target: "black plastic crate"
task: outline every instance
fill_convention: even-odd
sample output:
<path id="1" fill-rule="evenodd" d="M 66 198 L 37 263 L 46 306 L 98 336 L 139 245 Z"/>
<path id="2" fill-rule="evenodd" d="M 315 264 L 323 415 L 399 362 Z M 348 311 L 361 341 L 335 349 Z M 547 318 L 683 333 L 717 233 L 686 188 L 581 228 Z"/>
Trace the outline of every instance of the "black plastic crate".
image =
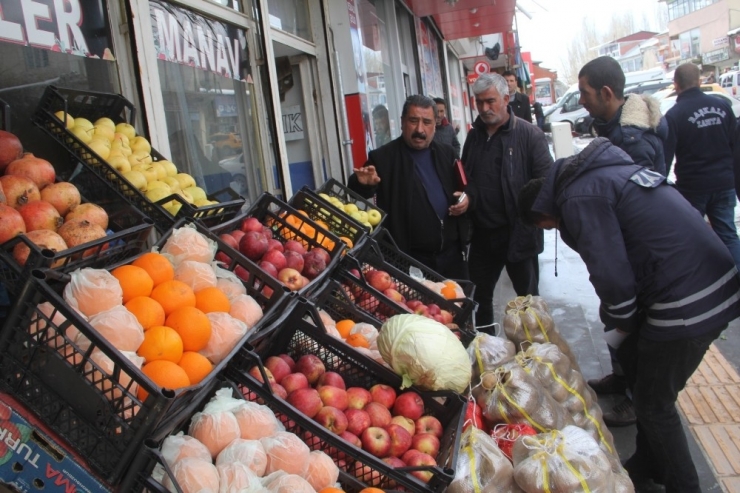
<path id="1" fill-rule="evenodd" d="M 288 203 L 298 210 L 304 210 L 312 220 L 321 222 L 326 225 L 329 230 L 338 236 L 347 238 L 352 242 L 352 246 L 348 245 L 348 249 L 352 249 L 359 248 L 368 236 L 370 230 L 344 212 L 339 209 L 323 198 L 317 195 L 306 187 L 304 187 L 295 194 Z"/>
<path id="2" fill-rule="evenodd" d="M 34 270 L 18 295 L 16 304 L 10 312 L 0 334 L 0 388 L 10 394 L 37 415 L 46 425 L 69 443 L 104 480 L 114 485 L 121 479 L 131 461 L 139 452 L 145 438 L 165 437 L 208 395 L 218 375 L 249 337 L 274 321 L 286 306 L 284 302 L 292 299 L 280 284 L 251 263 L 234 258 L 227 267 L 233 271 L 239 265 L 250 278 L 245 283 L 248 292 L 263 308 L 263 317 L 201 383 L 175 391 L 160 390 L 63 300 L 61 294 L 70 276 L 49 270 Z M 113 361 L 114 371 L 105 374 L 90 357 L 96 348 Z M 73 343 L 72 329 L 82 332 L 92 342 L 88 350 L 83 350 Z M 183 219 L 178 224 L 193 223 L 198 230 L 214 241 L 220 241 L 193 219 Z M 132 387 L 133 383 L 144 388 L 150 395 L 144 402 L 139 401 Z M 37 306 L 48 301 L 54 309 L 47 316 Z M 234 253 L 227 245 L 219 243 L 219 250 Z M 123 374 L 131 381 L 126 384 L 118 383 Z"/>
<path id="3" fill-rule="evenodd" d="M 419 492 L 442 492 L 454 478 L 461 433 L 467 401 L 455 392 L 423 392 L 413 388 L 425 402 L 425 415 L 431 414 L 441 421 L 444 429 L 437 461 L 439 466 L 414 468 L 392 468 L 378 458 L 346 442 L 303 414 L 285 401 L 273 395 L 267 383 L 263 384 L 247 373 L 251 368 L 270 356 L 285 353 L 296 359 L 305 354 L 313 354 L 320 358 L 328 371 L 335 371 L 343 377 L 348 387 L 356 386 L 367 388 L 379 383 L 391 386 L 400 394 L 402 378 L 387 368 L 361 355 L 344 343 L 327 334 L 315 307 L 304 300 L 299 300 L 286 320 L 274 329 L 251 342 L 254 350 L 245 345 L 227 366 L 224 376 L 236 383 L 248 400 L 259 400 L 272 409 L 288 431 L 302 437 L 311 450 L 320 450 L 328 454 L 340 467 L 340 480 L 345 488 L 354 491 L 373 486 L 386 490 L 399 488 Z M 428 470 L 434 472 L 431 481 L 425 484 L 410 474 L 411 470 Z"/>
<path id="4" fill-rule="evenodd" d="M 216 224 L 234 217 L 244 205 L 244 199 L 229 189 L 219 191 L 208 196 L 209 200 L 217 200 L 217 197 L 230 197 L 229 200 L 217 204 L 200 207 L 195 207 L 176 194 L 156 202 L 151 202 L 148 198 L 67 129 L 64 123 L 53 114 L 59 110 L 76 117 L 82 117 L 94 120 L 105 116 L 117 123 L 134 121 L 135 110 L 134 105 L 120 95 L 48 86 L 41 98 L 36 111 L 32 117 L 33 123 L 44 130 L 89 169 L 97 175 L 119 196 L 153 220 L 157 230 L 162 233 L 169 229 L 179 218 L 188 217 L 197 219 L 208 225 Z M 181 207 L 176 216 L 173 216 L 161 205 L 172 200 L 180 201 Z M 153 148 L 151 154 L 154 162 L 165 158 Z"/>
<path id="5" fill-rule="evenodd" d="M 325 229 L 293 207 L 265 191 L 246 212 L 229 221 L 210 228 L 211 232 L 217 235 L 230 232 L 239 228 L 243 220 L 249 217 L 254 217 L 272 229 L 274 238 L 284 243 L 288 240 L 295 240 L 301 242 L 308 251 L 317 247 L 322 247 L 327 251 L 331 259 L 325 270 L 296 292 L 300 295 L 307 295 L 315 291 L 337 266 L 346 246 L 335 234 Z M 240 257 L 250 262 L 242 254 L 238 253 Z"/>
<path id="6" fill-rule="evenodd" d="M 373 226 L 371 234 L 374 234 L 382 225 L 386 217 L 386 213 L 375 205 L 373 201 L 365 198 L 333 178 L 331 178 L 315 191 L 317 195 L 324 194 L 330 197 L 335 197 L 345 204 L 352 203 L 358 207 L 358 210 L 367 211 L 374 209 L 379 211 L 381 215 L 381 219 L 377 224 Z"/>
<path id="7" fill-rule="evenodd" d="M 11 115 L 10 106 L 7 102 L 0 98 L 0 130 L 11 132 Z"/>

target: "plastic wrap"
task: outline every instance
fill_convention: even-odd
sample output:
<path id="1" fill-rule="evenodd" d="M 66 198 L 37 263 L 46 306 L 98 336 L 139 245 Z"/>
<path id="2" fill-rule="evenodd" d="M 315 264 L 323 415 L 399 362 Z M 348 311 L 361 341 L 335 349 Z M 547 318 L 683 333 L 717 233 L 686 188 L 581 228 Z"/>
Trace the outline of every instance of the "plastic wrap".
<path id="1" fill-rule="evenodd" d="M 218 472 L 216 468 L 211 462 L 196 458 L 188 457 L 177 462 L 172 468 L 173 476 L 183 493 L 218 493 L 220 481 Z M 168 476 L 164 476 L 163 486 L 173 493 L 177 490 Z"/>
<path id="2" fill-rule="evenodd" d="M 188 224 L 188 225 L 175 229 L 165 243 L 160 252 L 171 260 L 174 266 L 178 266 L 181 262 L 189 260 L 201 262 L 209 264 L 213 261 L 217 250 L 217 244 L 213 241 L 207 238 L 196 230 L 194 225 Z"/>
<path id="3" fill-rule="evenodd" d="M 468 346 L 467 350 L 472 366 L 472 379 L 471 381 L 474 386 L 479 382 L 481 374 L 493 370 L 499 366 L 510 361 L 515 357 L 516 349 L 513 343 L 505 338 L 490 335 L 483 333 L 479 333 Z"/>
<path id="4" fill-rule="evenodd" d="M 122 304 L 123 292 L 119 282 L 111 273 L 103 269 L 83 268 L 70 273 L 70 282 L 64 287 L 63 298 L 67 304 L 87 317 L 92 316 Z"/>
<path id="5" fill-rule="evenodd" d="M 218 455 L 214 464 L 218 466 L 234 462 L 246 464 L 253 473 L 260 477 L 264 475 L 267 465 L 267 456 L 263 447 L 259 440 L 248 440 L 237 438 L 227 445 Z"/>

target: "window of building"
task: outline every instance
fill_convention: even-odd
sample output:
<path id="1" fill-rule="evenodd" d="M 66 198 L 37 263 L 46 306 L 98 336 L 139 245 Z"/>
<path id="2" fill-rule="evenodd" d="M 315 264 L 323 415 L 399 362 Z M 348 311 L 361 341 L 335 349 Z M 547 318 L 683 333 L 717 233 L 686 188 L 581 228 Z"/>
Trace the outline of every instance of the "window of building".
<path id="1" fill-rule="evenodd" d="M 696 28 L 680 34 L 679 37 L 681 59 L 686 59 L 702 55 L 701 54 L 700 47 L 700 28 Z"/>
<path id="2" fill-rule="evenodd" d="M 701 9 L 718 2 L 720 0 L 674 0 L 672 1 L 668 0 L 668 12 L 669 20 L 673 20 L 680 17 L 687 15 L 697 10 Z"/>
<path id="3" fill-rule="evenodd" d="M 310 23 L 308 0 L 269 0 L 269 8 L 270 26 L 292 34 L 308 41 L 312 42 L 313 38 Z"/>

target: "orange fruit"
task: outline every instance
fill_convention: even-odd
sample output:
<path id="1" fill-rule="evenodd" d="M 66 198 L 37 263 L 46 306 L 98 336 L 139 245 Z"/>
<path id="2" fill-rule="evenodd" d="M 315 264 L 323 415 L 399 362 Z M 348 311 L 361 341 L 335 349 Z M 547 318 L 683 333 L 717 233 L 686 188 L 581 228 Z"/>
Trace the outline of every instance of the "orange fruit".
<path id="1" fill-rule="evenodd" d="M 150 296 L 153 286 L 153 281 L 145 269 L 132 265 L 123 265 L 113 270 L 111 274 L 118 279 L 122 289 L 124 304 L 133 298 L 139 296 Z"/>
<path id="2" fill-rule="evenodd" d="M 348 336 L 345 340 L 350 346 L 355 347 L 369 348 L 369 342 L 365 336 L 359 333 L 355 333 Z"/>
<path id="3" fill-rule="evenodd" d="M 348 249 L 354 248 L 353 247 L 353 241 L 349 238 L 345 236 L 340 236 L 339 239 L 346 244 L 347 248 Z"/>
<path id="4" fill-rule="evenodd" d="M 146 362 L 161 360 L 166 360 L 175 363 L 179 362 L 183 354 L 183 342 L 179 334 L 173 329 L 167 326 L 158 325 L 152 327 L 144 333 L 144 340 L 137 351 L 138 355 L 145 358 Z"/>
<path id="5" fill-rule="evenodd" d="M 154 287 L 165 281 L 174 279 L 174 269 L 170 261 L 164 256 L 158 253 L 150 252 L 142 255 L 131 263 L 133 265 L 142 268 L 148 272 L 154 283 Z"/>
<path id="6" fill-rule="evenodd" d="M 196 292 L 196 307 L 205 313 L 218 312 L 230 312 L 231 303 L 225 293 L 220 289 L 216 287 L 207 287 Z"/>
<path id="7" fill-rule="evenodd" d="M 343 489 L 332 487 L 326 487 L 321 489 L 316 493 L 345 493 Z"/>
<path id="8" fill-rule="evenodd" d="M 192 289 L 186 284 L 180 281 L 174 280 L 167 280 L 154 287 L 151 293 L 150 297 L 161 304 L 167 316 L 177 309 L 186 306 L 195 307 L 196 303 L 196 298 Z"/>
<path id="9" fill-rule="evenodd" d="M 190 351 L 187 351 L 182 354 L 182 357 L 177 365 L 184 369 L 189 378 L 191 385 L 199 384 L 212 370 L 213 366 L 211 363 L 206 357 L 199 353 Z"/>
<path id="10" fill-rule="evenodd" d="M 185 370 L 175 363 L 165 360 L 157 360 L 147 363 L 141 367 L 142 372 L 160 387 L 173 390 L 180 388 L 189 386 L 190 382 Z M 138 399 L 144 403 L 149 393 L 140 385 L 137 392 Z"/>
<path id="11" fill-rule="evenodd" d="M 345 339 L 350 336 L 350 332 L 356 323 L 352 320 L 348 319 L 344 319 L 337 322 L 336 324 L 336 328 L 339 333 L 341 337 Z"/>
<path id="12" fill-rule="evenodd" d="M 165 312 L 161 305 L 153 299 L 147 296 L 137 296 L 125 303 L 125 308 L 135 316 L 146 332 L 151 327 L 157 325 L 164 325 L 165 319 Z"/>
<path id="13" fill-rule="evenodd" d="M 185 306 L 175 310 L 166 317 L 165 325 L 175 330 L 180 336 L 183 342 L 183 347 L 184 351 L 199 351 L 207 346 L 212 332 L 211 323 L 205 313 L 197 308 L 190 306 Z"/>
<path id="14" fill-rule="evenodd" d="M 442 296 L 446 299 L 455 299 L 457 298 L 457 294 L 456 290 L 454 286 L 450 284 L 445 284 L 445 285 L 442 289 L 441 287 L 441 292 Z"/>
<path id="15" fill-rule="evenodd" d="M 385 491 L 379 488 L 372 487 L 368 487 L 363 489 L 358 493 L 385 493 Z"/>

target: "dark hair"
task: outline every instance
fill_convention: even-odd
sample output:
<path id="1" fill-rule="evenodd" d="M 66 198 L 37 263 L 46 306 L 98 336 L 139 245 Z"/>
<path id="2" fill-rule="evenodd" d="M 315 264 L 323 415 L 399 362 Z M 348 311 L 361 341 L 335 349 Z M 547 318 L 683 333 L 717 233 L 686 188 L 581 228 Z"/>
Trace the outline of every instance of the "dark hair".
<path id="1" fill-rule="evenodd" d="M 518 78 L 515 72 L 511 70 L 507 70 L 501 73 L 502 77 L 513 76 L 518 80 Z"/>
<path id="2" fill-rule="evenodd" d="M 674 83 L 682 90 L 694 87 L 699 87 L 700 72 L 698 67 L 691 63 L 685 63 L 680 65 L 675 69 L 674 76 Z"/>
<path id="3" fill-rule="evenodd" d="M 442 98 L 433 98 L 433 100 L 435 103 L 436 104 L 442 104 L 446 107 L 445 108 L 447 107 L 446 101 Z"/>
<path id="4" fill-rule="evenodd" d="M 532 179 L 523 186 L 519 193 L 517 203 L 520 220 L 528 225 L 533 225 L 542 219 L 543 215 L 540 213 L 532 211 L 532 208 L 545 182 L 545 177 Z"/>
<path id="5" fill-rule="evenodd" d="M 579 72 L 578 78 L 585 77 L 588 79 L 588 84 L 598 92 L 605 86 L 610 88 L 618 99 L 624 99 L 625 76 L 621 67 L 615 59 L 609 56 L 601 56 L 590 61 L 583 66 Z"/>
<path id="6" fill-rule="evenodd" d="M 381 104 L 378 104 L 380 105 L 375 106 L 372 111 L 373 117 L 387 117 L 388 115 L 388 111 L 387 107 Z"/>
<path id="7" fill-rule="evenodd" d="M 423 108 L 432 108 L 434 113 L 434 117 L 437 118 L 437 109 L 436 104 L 433 99 L 427 96 L 423 95 L 413 95 L 408 97 L 404 103 L 402 110 L 401 118 L 404 118 L 407 114 L 410 107 L 413 106 Z"/>

